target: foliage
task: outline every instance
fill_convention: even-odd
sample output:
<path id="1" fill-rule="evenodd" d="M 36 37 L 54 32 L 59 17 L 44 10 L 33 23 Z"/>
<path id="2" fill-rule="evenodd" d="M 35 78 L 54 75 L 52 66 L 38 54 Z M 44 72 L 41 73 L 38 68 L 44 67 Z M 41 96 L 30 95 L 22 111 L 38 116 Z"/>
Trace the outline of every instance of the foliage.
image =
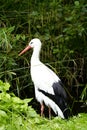
<path id="1" fill-rule="evenodd" d="M 86 100 L 87 98 L 87 83 L 83 90 L 81 94 L 81 98 L 82 100 Z"/>
<path id="2" fill-rule="evenodd" d="M 17 35 L 13 34 L 13 33 L 15 29 L 15 26 L 11 27 L 7 28 L 9 27 L 2 28 L 0 30 L 0 50 L 1 48 L 0 55 L 0 79 L 2 79 L 4 81 L 9 81 L 11 83 L 15 81 L 15 86 L 18 87 L 18 88 L 13 89 L 13 91 L 16 89 L 17 89 L 17 93 L 19 97 L 20 96 L 19 91 L 19 87 L 18 86 L 19 79 L 18 75 L 20 72 L 21 68 L 19 68 L 19 66 L 17 62 L 18 62 L 18 51 L 19 51 L 21 46 L 20 43 L 23 43 L 25 40 L 25 35 L 23 34 L 15 34 Z M 27 64 L 27 61 L 25 57 L 25 61 Z M 18 73 L 18 74 L 16 73 L 17 71 Z M 23 75 L 23 70 L 22 73 Z"/>
<path id="3" fill-rule="evenodd" d="M 13 93 L 9 93 L 6 91 L 8 91 L 10 87 L 9 83 L 3 83 L 1 80 L 0 83 L 0 93 L 1 91 L 0 96 L 0 129 L 4 130 L 5 129 L 9 129 L 9 130 L 13 128 L 14 129 L 18 129 L 23 128 L 24 123 L 23 125 L 22 122 L 24 122 L 24 118 L 25 120 L 28 112 L 28 116 L 32 117 L 36 115 L 36 114 L 32 108 L 30 107 L 28 107 L 28 102 L 32 101 L 30 100 L 32 99 L 26 99 L 22 100 L 14 95 Z"/>
<path id="4" fill-rule="evenodd" d="M 9 83 L 3 83 L 1 80 L 0 82 L 0 114 L 0 130 L 21 130 L 19 129 L 28 130 L 40 130 L 38 129 L 44 130 L 42 129 L 51 130 L 69 130 L 67 129 L 74 130 L 86 130 L 87 128 L 87 114 L 79 114 L 78 116 L 74 116 L 71 118 L 67 120 L 63 120 L 57 117 L 53 118 L 50 120 L 43 118 L 36 114 L 36 112 L 30 107 L 32 106 L 28 106 L 28 102 L 32 101 L 30 100 L 32 99 L 26 99 L 22 100 L 14 95 L 13 93 L 9 93 L 9 89 L 10 87 Z"/>

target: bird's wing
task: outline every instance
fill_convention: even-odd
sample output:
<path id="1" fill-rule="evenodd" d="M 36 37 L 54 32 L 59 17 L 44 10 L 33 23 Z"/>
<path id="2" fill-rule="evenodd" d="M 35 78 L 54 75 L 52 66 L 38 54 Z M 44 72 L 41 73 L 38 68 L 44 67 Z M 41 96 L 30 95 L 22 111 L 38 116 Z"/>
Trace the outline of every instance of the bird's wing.
<path id="1" fill-rule="evenodd" d="M 38 89 L 44 90 L 44 91 L 49 93 L 54 94 L 56 93 L 57 95 L 62 93 L 63 88 L 62 87 L 60 84 L 61 81 L 57 75 L 50 69 L 42 63 L 41 64 L 33 67 L 31 67 L 31 73 L 32 79 L 35 85 Z"/>

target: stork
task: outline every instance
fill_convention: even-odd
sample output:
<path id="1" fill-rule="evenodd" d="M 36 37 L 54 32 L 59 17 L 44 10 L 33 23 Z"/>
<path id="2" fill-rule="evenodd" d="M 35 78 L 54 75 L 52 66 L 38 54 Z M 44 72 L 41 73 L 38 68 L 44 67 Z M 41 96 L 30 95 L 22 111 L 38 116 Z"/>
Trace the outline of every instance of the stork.
<path id="1" fill-rule="evenodd" d="M 49 119 L 51 116 L 51 109 L 53 110 L 56 115 L 62 118 L 63 118 L 63 119 L 68 117 L 68 114 L 67 109 L 68 111 L 67 102 L 67 98 L 66 93 L 63 86 L 61 81 L 59 77 L 49 68 L 40 61 L 40 52 L 42 43 L 41 42 L 38 38 L 36 38 L 32 39 L 29 43 L 29 44 L 24 50 L 19 53 L 19 56 L 26 52 L 28 50 L 32 48 L 33 48 L 33 53 L 31 59 L 31 66 L 30 71 L 32 80 L 34 84 L 35 90 L 35 96 L 38 102 L 40 103 L 41 107 L 41 116 L 45 115 L 44 114 L 44 103 L 47 107 L 48 105 L 49 111 Z"/>

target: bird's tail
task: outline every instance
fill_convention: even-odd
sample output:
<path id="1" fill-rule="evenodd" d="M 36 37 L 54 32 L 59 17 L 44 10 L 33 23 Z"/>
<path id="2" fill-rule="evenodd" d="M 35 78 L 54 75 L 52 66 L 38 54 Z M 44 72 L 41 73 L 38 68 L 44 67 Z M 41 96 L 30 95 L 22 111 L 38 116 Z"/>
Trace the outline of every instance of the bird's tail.
<path id="1" fill-rule="evenodd" d="M 37 89 L 44 94 L 44 95 L 48 97 L 54 102 L 55 102 L 55 103 L 58 107 L 58 109 L 59 107 L 61 111 L 62 111 L 65 118 L 68 119 L 70 111 L 65 100 L 60 96 L 56 96 L 47 92 L 43 91 L 45 90 Z M 57 114 L 58 114 L 58 113 L 57 112 Z"/>

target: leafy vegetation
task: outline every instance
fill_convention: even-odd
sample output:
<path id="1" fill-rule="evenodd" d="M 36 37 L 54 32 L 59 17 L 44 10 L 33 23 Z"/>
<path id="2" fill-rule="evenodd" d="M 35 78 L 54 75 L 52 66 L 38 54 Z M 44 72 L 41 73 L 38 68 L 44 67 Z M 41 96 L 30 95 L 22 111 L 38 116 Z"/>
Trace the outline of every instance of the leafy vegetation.
<path id="1" fill-rule="evenodd" d="M 44 130 L 42 129 L 51 130 L 69 130 L 67 129 L 74 130 L 86 130 L 87 128 L 87 114 L 80 114 L 76 117 L 75 115 L 74 117 L 69 119 L 70 120 L 63 120 L 57 117 L 56 117 L 51 120 L 45 119 L 47 118 L 42 118 L 37 114 L 36 113 L 31 106 L 28 106 L 28 101 L 29 103 L 31 99 L 26 99 L 22 100 L 14 95 L 13 93 L 9 93 L 9 89 L 10 87 L 9 83 L 3 83 L 1 80 L 0 82 L 0 130 L 18 130 L 22 129 L 25 130 L 40 130 L 38 129 Z"/>
<path id="2" fill-rule="evenodd" d="M 43 48 L 41 54 L 41 60 L 52 69 L 57 73 L 62 80 L 64 84 L 70 100 L 70 106 L 72 109 L 73 103 L 71 101 L 73 98 L 73 101 L 81 101 L 85 103 L 85 106 L 87 106 L 87 70 L 86 63 L 87 65 L 87 47 L 86 43 L 87 39 L 87 4 L 86 0 L 77 0 L 73 1 L 73 0 L 69 1 L 63 0 L 47 0 L 49 1 L 43 0 L 35 0 L 34 2 L 31 0 L 7 0 L 9 1 L 2 0 L 4 1 L 0 1 L 0 79 L 3 81 L 8 82 L 11 84 L 10 91 L 23 99 L 27 97 L 31 98 L 32 96 L 33 98 L 33 84 L 32 84 L 29 70 L 30 66 L 30 62 L 31 52 L 24 55 L 20 57 L 18 57 L 18 53 L 26 46 L 27 42 L 31 39 L 35 37 L 39 37 L 43 43 Z"/>

